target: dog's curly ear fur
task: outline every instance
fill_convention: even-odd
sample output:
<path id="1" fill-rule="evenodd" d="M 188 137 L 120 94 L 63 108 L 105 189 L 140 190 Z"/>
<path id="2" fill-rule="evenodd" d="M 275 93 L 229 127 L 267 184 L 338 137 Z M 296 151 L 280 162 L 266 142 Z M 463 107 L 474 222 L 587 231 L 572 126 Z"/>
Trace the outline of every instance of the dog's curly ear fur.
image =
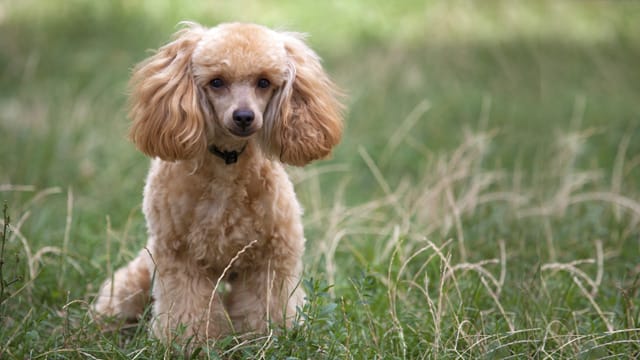
<path id="1" fill-rule="evenodd" d="M 314 160 L 326 157 L 340 140 L 342 133 L 342 105 L 338 99 L 340 93 L 324 71 L 319 58 L 304 42 L 301 33 L 280 33 L 284 38 L 285 48 L 289 59 L 287 79 L 285 83 L 276 93 L 273 97 L 266 113 L 267 122 L 263 142 L 270 153 L 285 163 L 297 166 L 302 166 Z"/>
<path id="2" fill-rule="evenodd" d="M 129 136 L 139 150 L 148 155 L 170 161 L 193 158 L 196 154 L 206 148 L 204 112 L 206 108 L 202 106 L 204 95 L 195 83 L 191 71 L 191 54 L 205 30 L 197 24 L 191 24 L 188 28 L 183 29 L 174 34 L 174 40 L 162 47 L 152 56 L 142 62 L 134 69 L 130 84 L 131 92 L 130 117 L 133 122 Z"/>

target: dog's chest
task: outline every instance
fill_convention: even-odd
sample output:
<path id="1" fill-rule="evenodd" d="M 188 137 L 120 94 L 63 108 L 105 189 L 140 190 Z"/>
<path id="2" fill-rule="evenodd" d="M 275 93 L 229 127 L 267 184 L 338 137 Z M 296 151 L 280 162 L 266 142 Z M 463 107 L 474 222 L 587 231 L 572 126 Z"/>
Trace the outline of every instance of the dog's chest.
<path id="1" fill-rule="evenodd" d="M 150 171 L 145 188 L 143 207 L 150 234 L 149 247 L 156 256 L 174 257 L 168 261 L 185 261 L 210 274 L 219 274 L 231 264 L 231 271 L 259 268 L 289 258 L 299 258 L 304 248 L 304 238 L 301 221 L 301 210 L 296 198 L 292 184 L 281 166 L 267 162 L 248 170 L 233 178 L 226 173 L 222 176 L 201 176 L 191 173 L 178 164 L 154 162 Z"/>
<path id="2" fill-rule="evenodd" d="M 253 172 L 243 173 L 243 177 L 230 181 L 226 178 L 220 181 L 202 178 L 184 171 L 174 171 L 175 165 L 162 163 L 157 167 L 152 169 L 145 190 L 144 209 L 151 236 L 150 247 L 161 253 L 170 253 L 177 258 L 181 258 L 208 272 L 219 273 L 232 263 L 234 269 L 258 266 L 272 256 L 266 256 L 290 241 L 304 242 L 300 220 L 301 212 L 293 191 L 293 187 L 282 168 L 265 167 Z"/>
<path id="3" fill-rule="evenodd" d="M 233 262 L 234 267 L 242 266 L 257 261 L 256 256 L 260 249 L 269 246 L 273 237 L 273 222 L 274 212 L 268 194 L 264 193 L 257 197 L 250 196 L 245 189 L 234 189 L 237 191 L 229 192 L 211 191 L 205 194 L 197 201 L 186 237 L 187 250 L 192 258 L 205 267 L 220 271 Z"/>

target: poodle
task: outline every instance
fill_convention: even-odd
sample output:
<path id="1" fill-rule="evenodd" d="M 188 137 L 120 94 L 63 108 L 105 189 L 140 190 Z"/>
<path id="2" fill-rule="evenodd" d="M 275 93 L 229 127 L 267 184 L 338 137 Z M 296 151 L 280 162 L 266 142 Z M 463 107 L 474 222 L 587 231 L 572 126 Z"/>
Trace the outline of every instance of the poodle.
<path id="1" fill-rule="evenodd" d="M 93 307 L 99 318 L 112 317 L 124 320 L 138 320 L 148 303 L 152 302 L 151 330 L 155 337 L 165 340 L 194 338 L 201 341 L 236 333 L 265 332 L 270 324 L 291 326 L 306 297 L 300 286 L 305 238 L 301 221 L 302 211 L 283 165 L 301 166 L 327 156 L 340 140 L 343 126 L 340 92 L 324 71 L 316 53 L 307 46 L 302 34 L 277 31 L 255 24 L 229 23 L 210 28 L 188 22 L 172 40 L 135 68 L 130 83 L 130 138 L 140 151 L 152 158 L 143 196 L 143 208 L 148 230 L 148 244 L 129 264 L 119 269 L 101 286 Z M 225 292 L 218 291 L 223 283 Z"/>

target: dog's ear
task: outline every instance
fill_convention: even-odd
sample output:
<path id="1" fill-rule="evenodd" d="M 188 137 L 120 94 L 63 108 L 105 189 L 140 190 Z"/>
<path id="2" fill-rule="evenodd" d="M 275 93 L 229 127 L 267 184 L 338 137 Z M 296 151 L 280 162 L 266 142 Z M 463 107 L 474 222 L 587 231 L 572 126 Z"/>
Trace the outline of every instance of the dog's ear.
<path id="1" fill-rule="evenodd" d="M 161 48 L 153 55 L 139 64 L 134 70 L 130 83 L 131 94 L 129 115 L 133 122 L 129 135 L 134 144 L 144 153 L 152 157 L 157 157 L 169 161 L 193 158 L 196 154 L 206 148 L 204 112 L 204 93 L 196 86 L 192 73 L 191 65 L 192 52 L 205 31 L 203 27 L 193 24 L 189 27 L 181 30 L 174 34 L 174 40 Z"/>
<path id="2" fill-rule="evenodd" d="M 319 57 L 304 43 L 302 34 L 292 33 L 280 33 L 283 37 L 288 59 L 287 79 L 283 85 L 273 96 L 266 113 L 266 127 L 263 140 L 268 152 L 285 163 L 297 166 L 302 166 L 314 160 L 325 157 L 330 154 L 331 150 L 340 140 L 342 132 L 342 105 L 338 99 L 340 93 L 324 71 L 321 65 Z"/>

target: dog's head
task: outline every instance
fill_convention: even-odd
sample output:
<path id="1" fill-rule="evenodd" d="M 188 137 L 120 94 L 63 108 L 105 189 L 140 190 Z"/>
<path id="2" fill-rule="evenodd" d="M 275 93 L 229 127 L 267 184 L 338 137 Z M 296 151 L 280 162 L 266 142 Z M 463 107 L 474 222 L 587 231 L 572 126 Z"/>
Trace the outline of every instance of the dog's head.
<path id="1" fill-rule="evenodd" d="M 322 68 L 318 57 L 304 42 L 300 34 L 274 31 L 258 25 L 231 23 L 208 29 L 192 23 L 174 35 L 174 39 L 136 67 L 131 80 L 132 91 L 130 116 L 134 122 L 129 135 L 139 149 L 147 155 L 169 161 L 191 159 L 206 153 L 208 146 L 233 147 L 254 137 L 267 155 L 293 165 L 301 166 L 313 160 L 327 156 L 340 139 L 342 131 L 342 106 L 337 98 L 338 92 Z"/>

